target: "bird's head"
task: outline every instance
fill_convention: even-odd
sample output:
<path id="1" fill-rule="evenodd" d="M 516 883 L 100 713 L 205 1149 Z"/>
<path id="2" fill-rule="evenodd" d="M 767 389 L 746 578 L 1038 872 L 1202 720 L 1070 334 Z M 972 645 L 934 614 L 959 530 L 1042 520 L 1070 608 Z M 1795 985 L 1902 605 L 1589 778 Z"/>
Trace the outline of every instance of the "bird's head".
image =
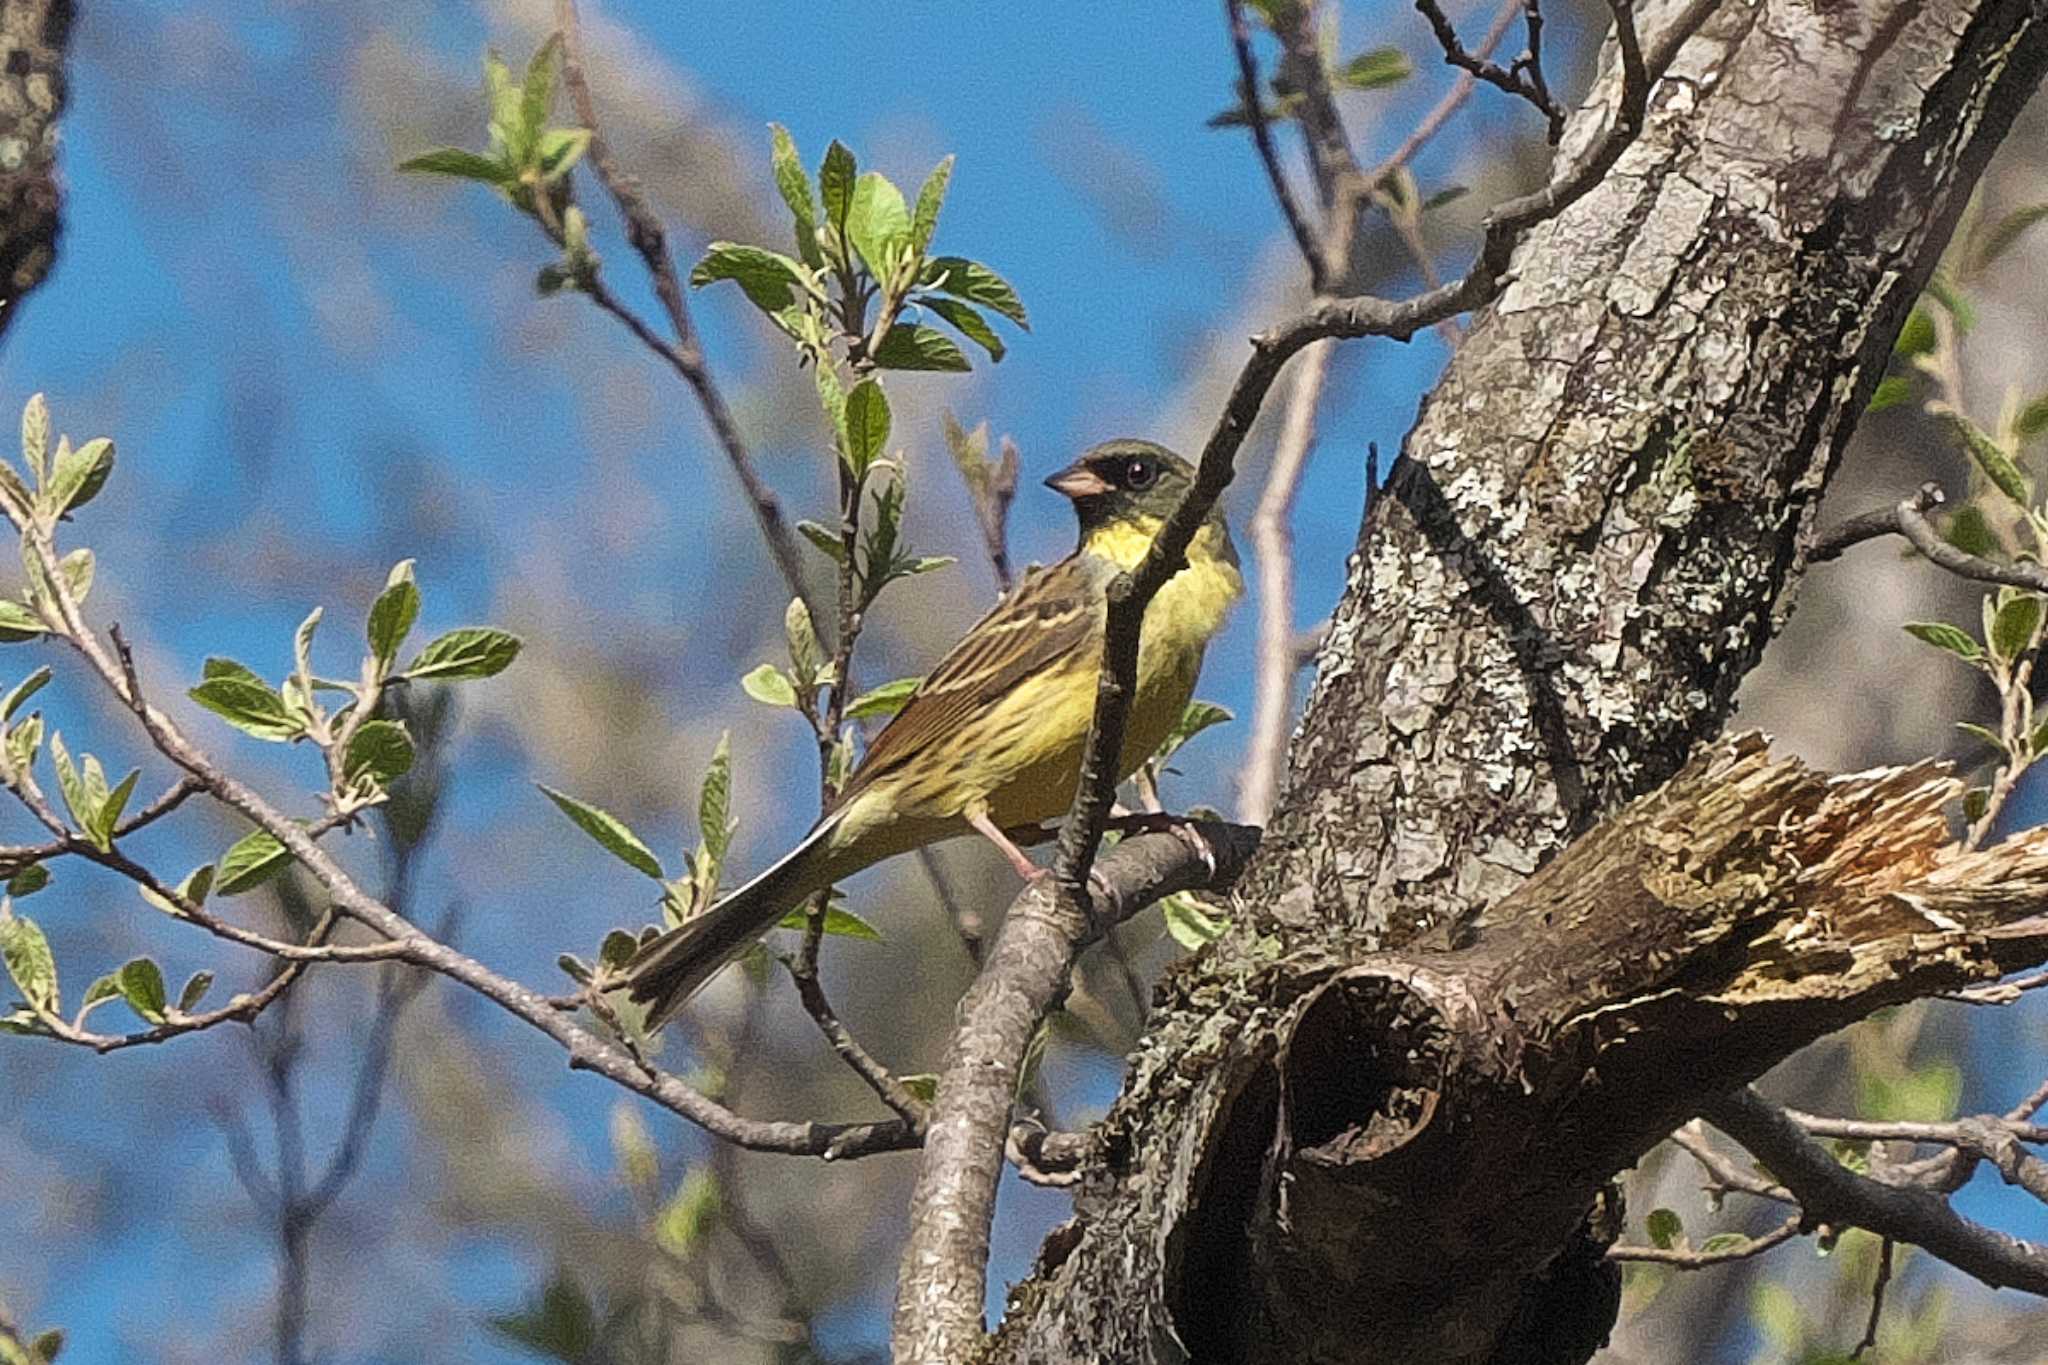
<path id="1" fill-rule="evenodd" d="M 1149 539 L 1194 483 L 1195 469 L 1187 461 L 1158 444 L 1138 439 L 1122 438 L 1098 444 L 1044 482 L 1073 501 L 1085 541 L 1099 531 L 1115 527 L 1140 529 Z"/>

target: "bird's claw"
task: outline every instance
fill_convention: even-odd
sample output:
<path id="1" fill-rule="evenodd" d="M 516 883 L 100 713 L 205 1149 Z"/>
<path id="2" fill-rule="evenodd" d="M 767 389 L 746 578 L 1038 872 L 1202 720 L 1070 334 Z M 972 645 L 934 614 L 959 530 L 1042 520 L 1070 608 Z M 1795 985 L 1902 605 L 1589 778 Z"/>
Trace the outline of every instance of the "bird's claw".
<path id="1" fill-rule="evenodd" d="M 1162 811 L 1126 814 L 1111 818 L 1104 826 L 1126 834 L 1159 832 L 1173 834 L 1201 861 L 1212 879 L 1218 870 L 1218 862 L 1214 848 L 1193 820 Z"/>

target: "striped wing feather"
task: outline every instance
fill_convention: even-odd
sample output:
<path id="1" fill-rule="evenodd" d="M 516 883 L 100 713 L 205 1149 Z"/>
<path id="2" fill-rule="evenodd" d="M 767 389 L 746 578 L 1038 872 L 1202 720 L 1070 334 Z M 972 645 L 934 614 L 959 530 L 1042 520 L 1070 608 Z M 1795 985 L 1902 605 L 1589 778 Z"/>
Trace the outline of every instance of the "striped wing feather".
<path id="1" fill-rule="evenodd" d="M 1102 599 L 1090 559 L 1079 554 L 1030 574 L 942 658 L 905 705 L 877 735 L 834 806 L 843 806 L 880 778 L 899 769 L 917 756 L 940 748 L 972 730 L 973 722 L 1023 681 L 1067 657 L 1097 648 Z"/>

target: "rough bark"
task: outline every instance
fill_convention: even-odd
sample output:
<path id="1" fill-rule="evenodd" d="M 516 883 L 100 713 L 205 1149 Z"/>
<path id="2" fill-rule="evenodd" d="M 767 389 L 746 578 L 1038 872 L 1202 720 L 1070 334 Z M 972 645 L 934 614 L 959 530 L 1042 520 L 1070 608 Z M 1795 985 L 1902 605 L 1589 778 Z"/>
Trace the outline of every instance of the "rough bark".
<path id="1" fill-rule="evenodd" d="M 1240 883 L 1237 930 L 1168 989 L 1078 1196 L 1074 1223 L 1050 1240 L 986 1354 L 1000 1360 L 1582 1361 L 1613 1322 L 1614 1279 L 1597 1254 L 1613 1213 L 1603 1183 L 1712 1094 L 1872 1007 L 2044 951 L 2038 930 L 1948 942 L 1920 963 L 1921 934 L 1869 925 L 1886 970 L 1866 979 L 1858 949 L 1766 970 L 1806 905 L 1772 889 L 1675 891 L 1624 858 L 1606 869 L 1631 894 L 1598 911 L 1529 919 L 1530 875 L 1622 802 L 1663 782 L 1727 719 L 1734 690 L 1788 609 L 1818 497 L 1971 185 L 2048 60 L 2041 7 L 2007 0 L 1825 4 L 1726 0 L 1655 90 L 1644 134 L 1599 189 L 1524 240 L 1510 288 L 1476 322 L 1423 411 L 1363 532 L 1266 844 Z M 1561 160 L 1595 137 L 1617 78 L 1610 71 L 1566 133 Z M 1722 1061 L 1670 1094 L 1694 1028 Z M 1638 1052 L 1601 1033 L 1611 1005 L 1658 1040 Z M 1909 826 L 1927 842 L 1934 777 L 1916 772 Z M 1727 1022 L 1711 1006 L 1756 974 L 1754 1008 Z M 1517 1101 L 1499 1084 L 1510 1076 L 1537 1087 Z M 1524 1165 L 1549 1183 L 1498 1183 Z M 1798 776 L 1803 810 L 1827 790 Z"/>
<path id="2" fill-rule="evenodd" d="M 59 226 L 60 193 L 56 170 L 57 120 L 64 106 L 66 83 L 63 63 L 73 16 L 71 0 L 0 0 L 0 336 L 12 323 L 21 299 L 41 282 L 54 263 Z"/>

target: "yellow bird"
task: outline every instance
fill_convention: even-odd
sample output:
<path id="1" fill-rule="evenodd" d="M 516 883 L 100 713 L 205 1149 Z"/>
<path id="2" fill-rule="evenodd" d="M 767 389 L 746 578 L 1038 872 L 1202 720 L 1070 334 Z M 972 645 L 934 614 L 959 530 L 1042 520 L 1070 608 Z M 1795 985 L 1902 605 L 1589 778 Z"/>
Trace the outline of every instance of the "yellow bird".
<path id="1" fill-rule="evenodd" d="M 1073 502 L 1080 526 L 1075 553 L 1050 567 L 1034 569 L 950 650 L 880 733 L 821 820 L 790 853 L 703 913 L 647 944 L 629 964 L 624 978 L 633 998 L 648 1005 L 648 1027 L 659 1028 L 709 978 L 811 895 L 887 857 L 973 831 L 988 837 L 1027 880 L 1042 875 L 1011 835 L 1043 836 L 1037 826 L 1063 815 L 1072 802 L 1095 705 L 1110 584 L 1119 572 L 1135 569 L 1194 478 L 1193 466 L 1161 446 L 1131 438 L 1100 444 L 1045 482 Z M 1137 688 L 1118 765 L 1119 780 L 1130 775 L 1159 747 L 1192 695 L 1205 649 L 1243 589 L 1236 552 L 1220 509 L 1195 535 L 1183 566 L 1149 602 L 1141 633 Z"/>

